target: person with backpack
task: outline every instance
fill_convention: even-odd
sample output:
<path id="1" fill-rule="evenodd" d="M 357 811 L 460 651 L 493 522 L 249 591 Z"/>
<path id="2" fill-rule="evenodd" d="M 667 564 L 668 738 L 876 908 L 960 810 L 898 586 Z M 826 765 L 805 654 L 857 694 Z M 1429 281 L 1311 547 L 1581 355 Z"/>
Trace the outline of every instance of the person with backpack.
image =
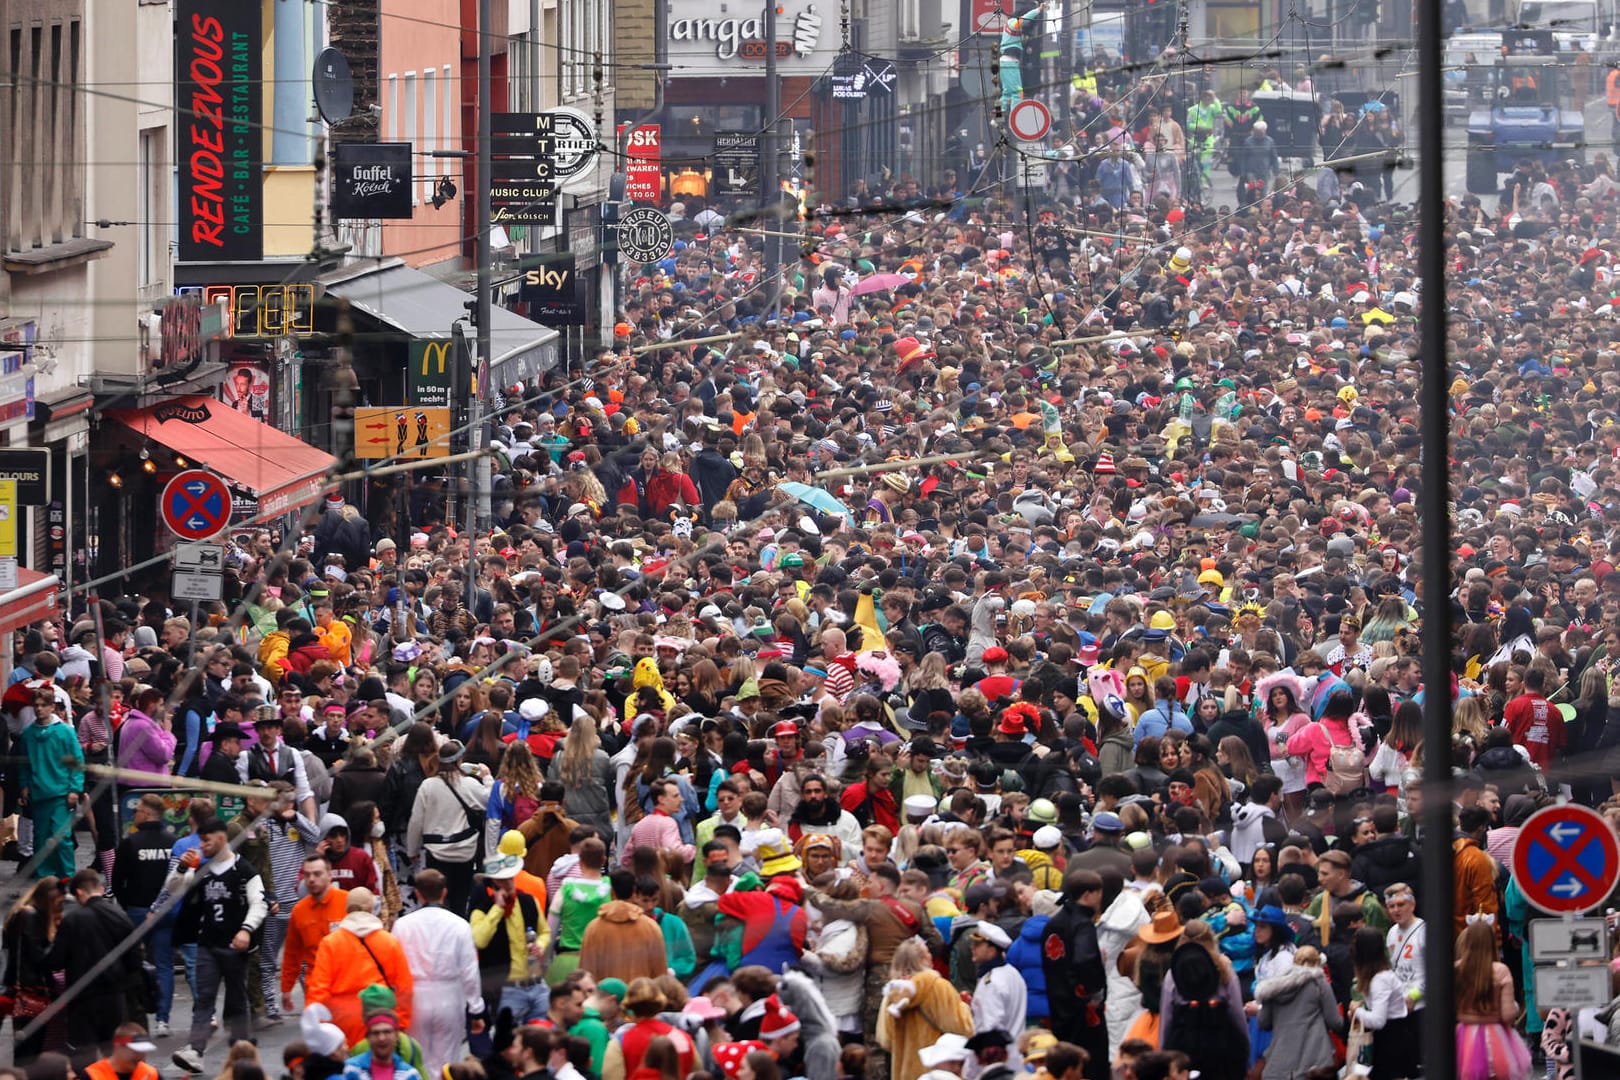
<path id="1" fill-rule="evenodd" d="M 411 861 L 425 851 L 427 866 L 444 873 L 447 884 L 446 909 L 454 914 L 466 916 L 475 872 L 485 853 L 486 813 L 490 798 L 490 784 L 484 766 L 459 766 L 464 747 L 453 739 L 439 748 L 439 766 L 436 776 L 418 787 L 406 834 L 406 851 Z"/>
<path id="2" fill-rule="evenodd" d="M 1288 739 L 1287 753 L 1304 761 L 1306 785 L 1322 785 L 1338 797 L 1367 786 L 1367 760 L 1362 740 L 1363 727 L 1371 727 L 1364 717 L 1355 713 L 1355 699 L 1349 691 L 1335 690 L 1330 696 L 1318 721 L 1304 725 Z"/>
<path id="3" fill-rule="evenodd" d="M 1194 921 L 1185 927 L 1182 940 L 1172 957 L 1161 991 L 1161 1048 L 1188 1053 L 1203 1080 L 1242 1080 L 1249 1064 L 1249 1038 L 1241 988 L 1229 962 L 1218 951 L 1213 932 L 1204 923 Z"/>

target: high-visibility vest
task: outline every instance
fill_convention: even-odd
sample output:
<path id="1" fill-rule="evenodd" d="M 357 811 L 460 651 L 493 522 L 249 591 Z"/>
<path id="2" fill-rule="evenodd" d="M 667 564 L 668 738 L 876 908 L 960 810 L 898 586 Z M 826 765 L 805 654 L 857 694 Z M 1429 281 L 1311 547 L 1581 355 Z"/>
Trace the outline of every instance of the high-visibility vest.
<path id="1" fill-rule="evenodd" d="M 101 1059 L 86 1067 L 85 1073 L 89 1080 L 118 1080 L 118 1075 L 113 1068 L 109 1059 Z M 136 1064 L 131 1080 L 158 1080 L 159 1071 L 149 1063 L 143 1061 Z"/>
<path id="2" fill-rule="evenodd" d="M 1606 81 L 1606 101 L 1611 109 L 1620 109 L 1620 69 L 1610 71 Z"/>

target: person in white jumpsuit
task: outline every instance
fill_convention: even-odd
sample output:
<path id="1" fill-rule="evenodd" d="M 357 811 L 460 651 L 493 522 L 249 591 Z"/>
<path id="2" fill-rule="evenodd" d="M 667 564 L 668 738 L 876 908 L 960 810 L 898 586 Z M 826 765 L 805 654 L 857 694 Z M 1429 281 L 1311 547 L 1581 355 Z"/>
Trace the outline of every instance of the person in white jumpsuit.
<path id="1" fill-rule="evenodd" d="M 428 1076 L 438 1077 L 445 1066 L 461 1059 L 468 1013 L 480 1018 L 484 1008 L 476 950 L 468 921 L 443 908 L 447 882 L 438 870 L 428 869 L 416 874 L 415 891 L 421 907 L 398 919 L 392 931 L 400 943 L 415 981 L 411 1035 L 421 1043 Z M 480 1030 L 482 1021 L 474 1019 L 474 1031 Z"/>

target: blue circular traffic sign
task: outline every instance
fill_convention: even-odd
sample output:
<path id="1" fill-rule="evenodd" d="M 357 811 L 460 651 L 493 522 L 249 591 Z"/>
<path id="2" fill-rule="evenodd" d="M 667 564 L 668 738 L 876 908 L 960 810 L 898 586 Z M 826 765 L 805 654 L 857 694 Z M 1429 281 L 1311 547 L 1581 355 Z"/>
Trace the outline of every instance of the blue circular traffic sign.
<path id="1" fill-rule="evenodd" d="M 1612 826 L 1596 811 L 1574 803 L 1545 808 L 1534 814 L 1523 824 L 1512 851 L 1511 866 L 1513 877 L 1528 901 L 1535 907 L 1554 914 L 1582 914 L 1604 903 L 1620 880 L 1620 843 Z"/>
<path id="2" fill-rule="evenodd" d="M 206 540 L 225 530 L 229 524 L 232 510 L 231 495 L 224 481 L 210 472 L 198 469 L 190 469 L 177 474 L 165 486 L 160 501 L 160 511 L 164 523 L 180 539 L 190 541 Z"/>

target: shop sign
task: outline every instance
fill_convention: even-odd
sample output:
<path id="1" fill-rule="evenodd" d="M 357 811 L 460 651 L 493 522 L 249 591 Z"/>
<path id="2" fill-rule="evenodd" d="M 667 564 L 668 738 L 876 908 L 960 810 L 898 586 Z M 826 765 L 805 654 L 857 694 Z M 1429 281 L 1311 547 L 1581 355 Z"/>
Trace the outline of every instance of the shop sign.
<path id="1" fill-rule="evenodd" d="M 847 100 L 862 100 L 871 95 L 892 93 L 897 76 L 895 62 L 872 58 L 866 59 L 850 54 L 847 62 L 841 61 L 831 79 L 832 98 Z"/>
<path id="2" fill-rule="evenodd" d="M 21 505 L 46 505 L 49 501 L 50 471 L 50 452 L 48 448 L 38 447 L 0 449 L 0 478 L 16 482 L 17 501 Z"/>
<path id="3" fill-rule="evenodd" d="M 12 322 L 0 329 L 0 424 L 22 419 L 35 420 L 35 370 L 31 362 L 31 350 L 37 335 L 37 323 L 31 319 Z"/>
<path id="4" fill-rule="evenodd" d="M 314 332 L 315 287 L 312 283 L 295 284 L 263 284 L 188 286 L 176 290 L 181 298 L 199 297 L 203 315 L 223 302 L 228 330 L 225 336 L 240 338 L 280 337 L 284 335 L 307 336 Z M 170 364 L 165 354 L 165 367 Z"/>
<path id="5" fill-rule="evenodd" d="M 557 217 L 557 188 L 556 153 L 553 122 L 549 119 L 542 120 L 543 114 L 517 113 L 496 113 L 491 116 L 492 131 L 491 192 L 492 225 L 554 225 Z"/>
<path id="6" fill-rule="evenodd" d="M 261 9 L 238 0 L 176 0 L 175 99 L 185 120 L 178 129 L 179 213 L 179 261 L 258 261 L 262 256 L 263 194 Z"/>
<path id="7" fill-rule="evenodd" d="M 269 420 L 271 389 L 270 374 L 265 367 L 255 362 L 232 361 L 220 386 L 219 400 L 229 409 L 246 415 L 257 421 L 265 422 Z"/>
<path id="8" fill-rule="evenodd" d="M 526 266 L 518 298 L 528 306 L 530 319 L 545 326 L 577 326 L 586 324 L 586 309 L 574 253 L 541 256 L 536 265 L 525 259 Z"/>
<path id="9" fill-rule="evenodd" d="M 677 42 L 692 41 L 712 45 L 717 59 L 726 60 L 737 58 L 764 60 L 764 21 L 762 16 L 719 18 L 696 17 L 672 19 L 670 25 L 671 40 Z M 778 57 L 790 56 L 807 57 L 814 52 L 820 43 L 822 20 L 811 5 L 798 12 L 788 26 L 778 17 Z"/>
<path id="10" fill-rule="evenodd" d="M 355 454 L 357 458 L 371 460 L 395 457 L 433 458 L 450 456 L 451 409 L 447 408 L 385 406 L 357 408 L 355 412 Z"/>
<path id="11" fill-rule="evenodd" d="M 454 343 L 449 340 L 412 339 L 409 346 L 408 401 L 413 406 L 450 407 L 455 366 Z"/>
<path id="12" fill-rule="evenodd" d="M 762 168 L 762 152 L 759 134 L 736 132 L 716 133 L 712 158 L 714 195 L 724 197 L 745 197 L 757 194 Z"/>
<path id="13" fill-rule="evenodd" d="M 626 174 L 625 199 L 631 202 L 656 203 L 662 194 L 661 170 L 661 126 L 656 124 L 645 124 L 626 131 L 627 125 L 621 125 L 619 131 L 626 144 Z"/>
<path id="14" fill-rule="evenodd" d="M 35 397 L 35 372 L 33 366 L 27 362 L 27 354 L 20 351 L 2 351 L 0 355 L 0 425 L 23 419 L 30 420 L 34 419 Z"/>
<path id="15" fill-rule="evenodd" d="M 58 501 L 54 501 L 49 504 L 47 512 L 48 534 L 48 546 L 51 572 L 61 580 L 66 580 L 67 556 L 67 522 L 64 503 Z"/>
<path id="16" fill-rule="evenodd" d="M 369 144 L 365 143 L 341 143 L 333 147 L 334 182 L 332 203 L 333 217 L 341 219 L 409 219 L 414 215 L 413 196 L 412 143 Z"/>

